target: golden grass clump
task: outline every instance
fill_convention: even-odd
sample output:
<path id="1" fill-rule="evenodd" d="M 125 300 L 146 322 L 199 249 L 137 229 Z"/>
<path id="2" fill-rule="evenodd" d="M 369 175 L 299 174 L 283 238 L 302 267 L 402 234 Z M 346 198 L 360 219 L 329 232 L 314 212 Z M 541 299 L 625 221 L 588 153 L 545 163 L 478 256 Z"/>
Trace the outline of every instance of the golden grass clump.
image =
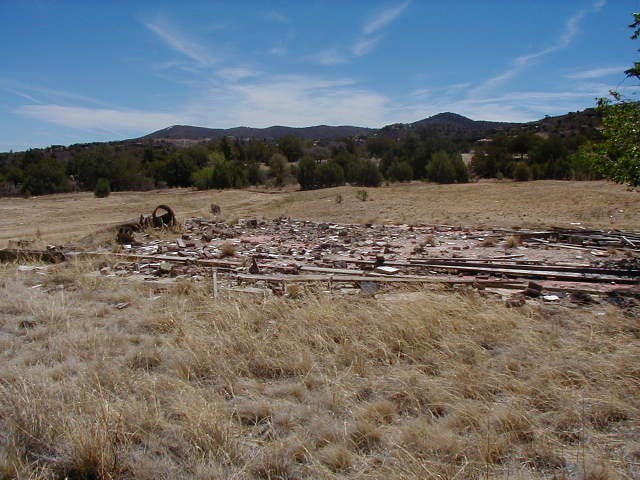
<path id="1" fill-rule="evenodd" d="M 230 242 L 225 242 L 221 245 L 220 250 L 220 256 L 223 258 L 236 256 L 237 250 L 235 246 Z"/>
<path id="2" fill-rule="evenodd" d="M 518 235 L 512 235 L 507 238 L 506 243 L 506 248 L 510 248 L 509 249 L 518 247 L 522 244 L 522 240 L 520 236 Z"/>
<path id="3" fill-rule="evenodd" d="M 295 297 L 213 297 L 206 282 L 175 286 L 167 291 L 110 277 L 88 276 L 89 265 L 78 263 L 20 272 L 12 265 L 1 265 L 0 273 L 0 375 L 0 474 L 5 478 L 361 478 L 638 478 L 640 402 L 637 393 L 640 371 L 638 316 L 605 306 L 505 309 L 501 303 L 475 294 L 442 290 L 417 292 L 400 302 L 299 292 Z M 123 300 L 130 304 L 123 311 L 113 306 Z"/>

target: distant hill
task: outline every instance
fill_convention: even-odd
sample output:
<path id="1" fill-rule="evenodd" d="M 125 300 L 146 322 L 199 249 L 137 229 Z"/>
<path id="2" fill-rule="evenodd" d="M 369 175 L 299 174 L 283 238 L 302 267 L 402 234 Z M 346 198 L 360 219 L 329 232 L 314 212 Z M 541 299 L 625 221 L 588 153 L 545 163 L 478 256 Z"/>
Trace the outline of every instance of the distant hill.
<path id="1" fill-rule="evenodd" d="M 175 142 L 180 141 L 197 142 L 231 136 L 242 139 L 254 139 L 277 140 L 285 136 L 292 135 L 305 140 L 329 140 L 347 137 L 368 135 L 376 133 L 397 137 L 417 129 L 428 129 L 440 135 L 452 138 L 462 138 L 474 140 L 502 133 L 511 134 L 521 131 L 531 131 L 546 135 L 572 136 L 577 134 L 591 136 L 599 128 L 601 121 L 600 113 L 593 108 L 578 112 L 571 112 L 564 115 L 544 118 L 533 122 L 522 123 L 473 120 L 459 114 L 448 112 L 437 114 L 412 123 L 401 123 L 388 125 L 380 129 L 352 126 L 330 126 L 324 125 L 305 127 L 272 126 L 265 128 L 237 127 L 226 129 L 221 129 L 182 125 L 175 125 L 149 134 L 136 140 L 151 140 Z"/>
<path id="2" fill-rule="evenodd" d="M 228 136 L 232 136 L 243 139 L 267 139 L 276 140 L 285 136 L 292 135 L 305 140 L 328 140 L 363 135 L 368 135 L 379 132 L 392 135 L 419 128 L 428 128 L 439 134 L 451 137 L 480 137 L 504 131 L 523 124 L 500 122 L 476 121 L 455 113 L 445 112 L 412 123 L 388 125 L 379 130 L 370 128 L 353 126 L 331 126 L 323 125 L 300 128 L 296 127 L 274 126 L 263 128 L 237 127 L 226 129 L 220 129 L 183 125 L 175 125 L 144 136 L 139 140 L 194 141 L 212 140 Z"/>
<path id="3" fill-rule="evenodd" d="M 194 140 L 216 139 L 228 136 L 232 136 L 243 139 L 272 139 L 276 140 L 285 136 L 292 135 L 305 140 L 324 140 L 371 134 L 377 130 L 369 128 L 352 126 L 330 126 L 322 125 L 302 128 L 281 126 L 273 126 L 266 128 L 237 127 L 228 129 L 216 129 L 182 125 L 176 125 L 152 133 L 141 138 L 144 139 L 175 140 L 181 139 Z"/>
<path id="4" fill-rule="evenodd" d="M 518 125 L 517 123 L 484 121 L 480 121 L 472 120 L 461 115 L 449 112 L 444 112 L 413 123 L 410 126 L 417 127 L 423 127 L 439 129 L 450 132 L 477 132 L 504 131 Z"/>
<path id="5" fill-rule="evenodd" d="M 380 130 L 380 134 L 397 137 L 417 129 L 427 129 L 445 137 L 462 139 L 475 140 L 486 137 L 492 137 L 498 134 L 514 135 L 523 132 L 530 132 L 548 136 L 570 137 L 579 135 L 590 138 L 598 138 L 601 124 L 601 114 L 596 109 L 590 108 L 577 112 L 570 112 L 566 114 L 557 116 L 547 116 L 542 119 L 526 123 L 506 122 L 480 121 L 473 120 L 461 115 L 449 112 L 441 113 L 412 123 L 402 124 L 393 124 L 384 127 Z"/>
<path id="6" fill-rule="evenodd" d="M 426 129 L 445 137 L 472 140 L 477 140 L 484 137 L 488 137 L 500 133 L 506 133 L 525 124 L 509 122 L 476 121 L 461 115 L 449 112 L 445 112 L 411 123 L 404 123 L 394 124 L 383 127 L 380 131 L 381 135 L 396 137 L 401 136 L 415 130 L 421 130 Z"/>
<path id="7" fill-rule="evenodd" d="M 592 107 L 578 112 L 570 112 L 566 114 L 558 116 L 548 116 L 540 120 L 526 124 L 522 128 L 531 129 L 547 136 L 553 135 L 563 137 L 570 137 L 580 135 L 590 138 L 599 135 L 599 130 L 602 123 L 602 113 Z"/>

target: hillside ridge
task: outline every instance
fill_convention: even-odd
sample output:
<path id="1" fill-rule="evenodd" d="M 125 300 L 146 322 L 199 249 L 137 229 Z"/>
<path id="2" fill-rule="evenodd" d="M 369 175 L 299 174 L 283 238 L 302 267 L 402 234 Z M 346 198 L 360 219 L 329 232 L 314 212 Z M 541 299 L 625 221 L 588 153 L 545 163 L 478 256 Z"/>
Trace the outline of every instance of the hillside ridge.
<path id="1" fill-rule="evenodd" d="M 294 136 L 304 140 L 328 140 L 379 133 L 385 135 L 395 135 L 418 129 L 429 129 L 447 137 L 467 137 L 478 138 L 499 133 L 508 133 L 517 130 L 530 130 L 542 133 L 558 133 L 560 129 L 566 134 L 574 134 L 585 128 L 595 128 L 599 122 L 599 115 L 595 109 L 590 108 L 579 112 L 570 112 L 564 115 L 550 116 L 531 122 L 503 122 L 471 119 L 465 116 L 451 112 L 443 112 L 414 122 L 390 124 L 379 129 L 349 125 L 332 126 L 328 125 L 320 125 L 304 127 L 294 127 L 278 125 L 262 128 L 241 126 L 225 129 L 186 125 L 175 125 L 158 130 L 135 140 L 166 140 L 170 141 L 181 140 L 200 141 L 213 140 L 228 136 L 245 139 L 277 140 L 286 136 Z"/>

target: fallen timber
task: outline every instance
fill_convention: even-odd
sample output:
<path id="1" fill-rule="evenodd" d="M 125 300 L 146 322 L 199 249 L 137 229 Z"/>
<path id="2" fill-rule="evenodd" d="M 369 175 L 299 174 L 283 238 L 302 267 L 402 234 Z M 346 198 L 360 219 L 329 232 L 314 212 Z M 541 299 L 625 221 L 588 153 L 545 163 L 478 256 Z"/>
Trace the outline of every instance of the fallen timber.
<path id="1" fill-rule="evenodd" d="M 240 281 L 254 282 L 261 281 L 270 282 L 293 283 L 328 282 L 335 283 L 358 283 L 363 282 L 386 283 L 427 284 L 468 285 L 483 287 L 496 287 L 521 289 L 526 285 L 524 282 L 516 282 L 512 280 L 488 279 L 479 279 L 472 277 L 414 276 L 393 276 L 371 275 L 342 275 L 302 274 L 295 275 L 289 274 L 252 274 L 239 273 L 233 276 Z"/>
<path id="2" fill-rule="evenodd" d="M 634 269 L 620 269 L 558 265 L 527 265 L 524 269 L 521 265 L 495 264 L 480 262 L 456 262 L 451 260 L 438 259 L 430 261 L 423 261 L 403 262 L 395 261 L 385 262 L 385 265 L 397 267 L 426 268 L 463 272 L 490 274 L 496 276 L 505 276 L 524 279 L 529 278 L 563 280 L 577 282 L 581 281 L 595 283 L 601 282 L 631 284 L 640 283 L 640 270 Z M 243 262 L 226 259 L 202 259 L 169 255 L 142 255 L 118 253 L 114 254 L 107 254 L 95 252 L 88 252 L 80 255 L 88 257 L 100 257 L 113 256 L 117 258 L 163 262 L 170 262 L 187 263 L 220 269 L 222 271 L 233 271 L 243 267 Z M 302 271 L 308 271 L 332 275 L 364 275 L 369 271 L 357 269 L 342 269 L 308 266 L 303 265 L 298 268 Z M 376 262 L 353 259 L 358 263 L 373 266 Z M 423 277 L 413 276 L 411 281 L 417 281 Z M 377 278 L 375 274 L 368 274 L 366 278 Z M 383 278 L 398 278 L 395 276 Z"/>
<path id="3" fill-rule="evenodd" d="M 492 273 L 518 274 L 520 271 L 524 275 L 531 275 L 537 273 L 551 275 L 562 274 L 566 273 L 580 275 L 602 276 L 607 282 L 612 279 L 608 277 L 623 277 L 636 282 L 640 281 L 640 269 L 632 268 L 627 269 L 619 268 L 596 267 L 584 265 L 548 264 L 527 262 L 499 263 L 472 260 L 466 261 L 443 259 L 435 259 L 431 260 L 412 260 L 411 265 L 462 271 L 472 271 Z"/>
<path id="4" fill-rule="evenodd" d="M 508 273 L 527 275 L 534 271 L 546 272 L 551 275 L 564 273 L 607 275 L 614 277 L 629 277 L 635 281 L 640 283 L 640 269 L 632 268 L 618 268 L 594 267 L 583 264 L 578 265 L 554 263 L 546 263 L 539 261 L 521 261 L 510 263 L 497 263 L 490 259 L 435 259 L 411 259 L 407 261 L 385 261 L 385 265 L 418 269 L 422 268 L 467 271 L 473 271 L 499 274 Z M 369 266 L 375 265 L 375 261 L 359 259 L 340 259 L 340 262 Z"/>
<path id="5" fill-rule="evenodd" d="M 209 219 L 188 218 L 178 230 L 167 230 L 175 221 L 175 216 L 169 207 L 160 205 L 149 218 L 142 215 L 136 226 L 125 232 L 119 229 L 120 252 L 91 251 L 6 249 L 0 251 L 0 261 L 62 261 L 66 258 L 84 258 L 101 259 L 100 273 L 104 275 L 131 276 L 170 283 L 172 279 L 213 277 L 228 284 L 262 284 L 280 289 L 288 283 L 323 283 L 359 286 L 364 290 L 363 284 L 391 285 L 439 283 L 449 285 L 470 285 L 480 289 L 487 287 L 510 289 L 527 287 L 527 281 L 533 280 L 557 291 L 600 292 L 628 288 L 640 283 L 640 233 L 578 229 L 525 230 L 517 229 L 474 230 L 459 226 L 437 225 L 351 225 L 294 220 L 283 217 L 271 220 L 245 219 L 229 224 Z M 154 227 L 164 230 L 164 240 L 154 239 L 148 230 Z M 168 231 L 175 233 L 175 238 L 165 238 Z"/>

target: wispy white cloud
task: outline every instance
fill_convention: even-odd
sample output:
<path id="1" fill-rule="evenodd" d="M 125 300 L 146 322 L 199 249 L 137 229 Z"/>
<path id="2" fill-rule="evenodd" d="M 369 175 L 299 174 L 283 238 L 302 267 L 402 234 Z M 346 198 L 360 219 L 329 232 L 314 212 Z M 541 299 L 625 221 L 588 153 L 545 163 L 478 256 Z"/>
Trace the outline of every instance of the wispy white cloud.
<path id="1" fill-rule="evenodd" d="M 565 78 L 573 80 L 592 79 L 605 77 L 613 75 L 617 75 L 622 77 L 623 73 L 627 67 L 625 66 L 616 66 L 614 67 L 605 67 L 579 71 L 572 72 L 565 75 Z"/>
<path id="2" fill-rule="evenodd" d="M 44 103 L 43 102 L 26 93 L 20 91 L 9 87 L 3 87 L 3 91 L 4 90 L 12 94 L 25 99 L 29 101 L 38 104 Z"/>
<path id="3" fill-rule="evenodd" d="M 365 37 L 360 39 L 353 45 L 352 50 L 353 55 L 358 57 L 363 56 L 369 53 L 374 49 L 381 39 L 381 36 L 374 37 Z"/>
<path id="4" fill-rule="evenodd" d="M 484 91 L 489 91 L 506 83 L 519 75 L 537 62 L 550 54 L 570 46 L 581 30 L 581 23 L 589 12 L 596 12 L 606 3 L 602 0 L 598 0 L 592 5 L 591 9 L 581 9 L 567 19 L 562 33 L 556 41 L 556 42 L 547 47 L 536 52 L 524 55 L 520 55 L 511 61 L 509 67 L 504 71 L 490 78 L 474 90 L 476 93 Z"/>
<path id="5" fill-rule="evenodd" d="M 166 23 L 166 22 L 159 20 L 151 22 L 144 22 L 145 27 L 162 39 L 165 44 L 174 50 L 192 59 L 200 66 L 208 66 L 214 64 L 217 60 L 210 52 L 210 51 L 201 45 L 187 38 Z"/>
<path id="6" fill-rule="evenodd" d="M 111 105 L 99 99 L 89 96 L 80 94 L 76 92 L 71 92 L 53 88 L 36 85 L 11 79 L 0 78 L 0 88 L 23 98 L 31 102 L 40 104 L 51 103 L 67 103 L 71 102 L 75 103 L 90 104 L 109 108 Z"/>
<path id="7" fill-rule="evenodd" d="M 173 124 L 180 123 L 175 115 L 162 112 L 151 112 L 123 109 L 122 110 L 93 108 L 49 104 L 45 105 L 28 105 L 17 108 L 15 112 L 21 116 L 75 129 L 90 129 L 120 131 L 124 130 L 144 132 L 165 127 Z"/>
<path id="8" fill-rule="evenodd" d="M 293 126 L 307 126 L 319 124 L 348 124 L 380 126 L 384 124 L 389 99 L 378 93 L 361 88 L 354 80 L 346 78 L 327 78 L 304 75 L 285 75 L 249 80 L 231 84 L 214 83 L 185 112 L 186 116 L 196 120 L 199 124 L 222 127 L 244 125 L 263 127 L 279 124 Z"/>
<path id="9" fill-rule="evenodd" d="M 417 120 L 444 111 L 452 111 L 476 120 L 525 122 L 539 119 L 548 114 L 559 114 L 584 108 L 585 104 L 595 105 L 595 98 L 606 94 L 610 86 L 606 84 L 596 83 L 575 84 L 571 90 L 547 91 L 518 91 L 495 95 L 490 94 L 469 96 L 464 94 L 464 88 L 444 94 L 441 89 L 422 89 L 412 92 L 404 102 L 396 101 L 390 115 L 405 122 L 409 119 Z"/>
<path id="10" fill-rule="evenodd" d="M 311 55 L 312 60 L 321 65 L 336 65 L 345 63 L 347 59 L 338 49 L 333 48 L 331 49 L 326 49 Z"/>
<path id="11" fill-rule="evenodd" d="M 398 18 L 407 8 L 411 4 L 411 0 L 407 0 L 401 3 L 376 12 L 370 16 L 363 26 L 362 30 L 365 35 L 369 35 L 377 32 L 381 30 Z"/>
<path id="12" fill-rule="evenodd" d="M 606 5 L 607 1 L 608 0 L 596 0 L 593 5 L 593 8 L 596 12 L 600 10 Z"/>
<path id="13" fill-rule="evenodd" d="M 236 66 L 234 67 L 228 67 L 217 70 L 217 75 L 222 78 L 229 81 L 234 82 L 255 76 L 259 73 L 251 67 L 243 66 Z"/>
<path id="14" fill-rule="evenodd" d="M 379 43 L 382 38 L 380 32 L 403 14 L 410 5 L 413 0 L 406 0 L 403 2 L 384 9 L 376 11 L 368 17 L 362 27 L 362 34 L 351 47 L 351 54 L 357 57 L 363 56 L 372 52 Z"/>

